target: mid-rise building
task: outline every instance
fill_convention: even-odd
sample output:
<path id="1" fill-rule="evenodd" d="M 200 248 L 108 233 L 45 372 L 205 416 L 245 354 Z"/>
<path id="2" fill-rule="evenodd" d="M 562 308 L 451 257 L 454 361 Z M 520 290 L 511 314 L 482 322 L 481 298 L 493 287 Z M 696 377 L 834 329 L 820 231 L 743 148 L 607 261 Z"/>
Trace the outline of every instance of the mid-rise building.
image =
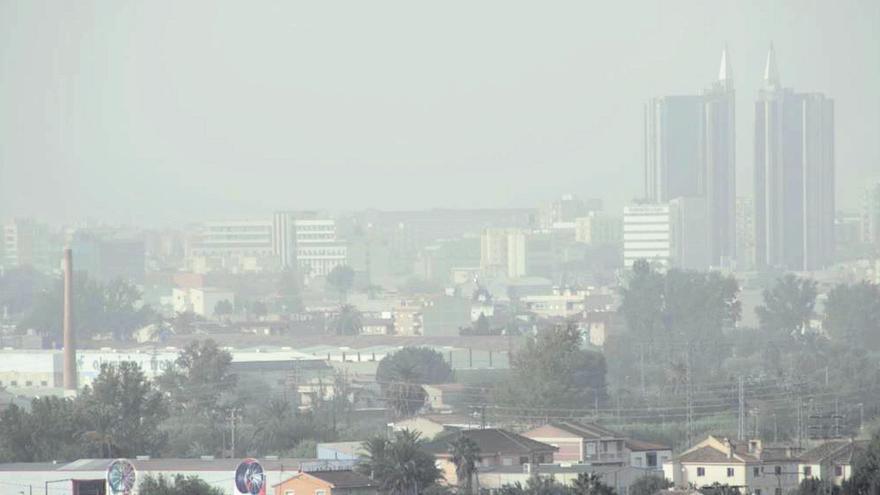
<path id="1" fill-rule="evenodd" d="M 487 276 L 505 276 L 509 278 L 521 277 L 526 275 L 526 233 L 523 229 L 507 228 L 488 228 L 483 231 L 481 238 L 481 246 L 480 269 Z"/>
<path id="2" fill-rule="evenodd" d="M 598 212 L 591 212 L 589 215 L 575 219 L 575 238 L 576 242 L 595 246 L 620 244 L 622 237 L 622 222 L 620 217 Z"/>
<path id="3" fill-rule="evenodd" d="M 807 271 L 825 267 L 832 261 L 834 245 L 835 189 L 834 149 L 834 101 L 820 93 L 797 93 L 781 86 L 774 52 L 771 46 L 765 66 L 764 84 L 755 107 L 755 228 L 756 262 L 759 268 L 774 267 L 791 270 Z"/>
<path id="4" fill-rule="evenodd" d="M 273 224 L 271 220 L 235 220 L 206 222 L 197 226 L 187 245 L 186 253 L 190 270 L 201 274 L 212 271 L 245 272 L 261 271 L 274 267 L 277 263 L 274 255 L 273 238 Z"/>
<path id="5" fill-rule="evenodd" d="M 20 218 L 3 225 L 3 232 L 0 266 L 7 268 L 22 267 L 29 267 L 46 272 L 58 270 L 61 257 L 61 243 L 52 234 L 48 226 L 28 218 Z"/>
<path id="6" fill-rule="evenodd" d="M 140 285 L 144 281 L 146 260 L 144 239 L 139 235 L 133 233 L 113 230 L 85 229 L 74 232 L 70 245 L 76 258 L 76 270 L 86 273 L 89 277 L 102 282 L 106 282 L 116 279 L 120 279 Z"/>
<path id="7" fill-rule="evenodd" d="M 325 276 L 338 266 L 345 265 L 347 258 L 347 245 L 338 239 L 335 219 L 320 218 L 295 220 L 295 232 L 296 260 L 300 271 L 307 277 Z"/>
<path id="8" fill-rule="evenodd" d="M 632 205 L 624 207 L 623 222 L 623 236 L 624 266 L 628 268 L 632 266 L 635 261 L 642 259 L 663 267 L 668 267 L 671 261 L 672 251 L 670 208 L 668 204 L 646 204 L 642 205 Z"/>

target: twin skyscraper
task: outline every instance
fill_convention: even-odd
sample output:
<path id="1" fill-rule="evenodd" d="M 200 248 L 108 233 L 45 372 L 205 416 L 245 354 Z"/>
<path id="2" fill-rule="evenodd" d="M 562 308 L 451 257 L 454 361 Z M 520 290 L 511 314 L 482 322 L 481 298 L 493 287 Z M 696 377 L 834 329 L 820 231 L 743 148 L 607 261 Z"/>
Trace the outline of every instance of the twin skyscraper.
<path id="1" fill-rule="evenodd" d="M 673 223 L 677 256 L 672 256 L 680 267 L 700 269 L 715 267 L 741 269 L 764 269 L 772 267 L 798 271 L 821 269 L 831 263 L 833 257 L 834 201 L 834 120 L 833 101 L 818 93 L 798 93 L 781 85 L 774 51 L 771 45 L 765 65 L 763 84 L 757 95 L 754 117 L 754 210 L 754 221 L 737 222 L 736 157 L 736 110 L 732 68 L 727 50 L 723 51 L 717 80 L 700 94 L 667 96 L 652 99 L 645 105 L 645 199 L 651 203 L 670 204 L 678 213 Z M 737 224 L 753 226 L 752 232 L 737 232 Z M 737 235 L 751 237 L 750 242 L 737 242 Z"/>

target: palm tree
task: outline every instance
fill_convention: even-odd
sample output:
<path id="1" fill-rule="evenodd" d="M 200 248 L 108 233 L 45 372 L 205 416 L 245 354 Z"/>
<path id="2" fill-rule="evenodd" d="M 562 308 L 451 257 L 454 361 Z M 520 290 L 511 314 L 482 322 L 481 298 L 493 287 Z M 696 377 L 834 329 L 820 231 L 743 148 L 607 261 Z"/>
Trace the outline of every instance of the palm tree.
<path id="1" fill-rule="evenodd" d="M 459 487 L 460 488 L 463 481 L 465 493 L 473 493 L 473 478 L 476 473 L 476 466 L 479 459 L 479 447 L 473 440 L 460 433 L 457 438 L 450 443 L 450 451 L 452 455 L 452 460 L 455 466 Z"/>
<path id="2" fill-rule="evenodd" d="M 393 495 L 416 495 L 440 479 L 441 474 L 432 455 L 421 449 L 422 440 L 418 432 L 404 430 L 395 433 L 393 439 L 388 440 L 381 436 L 372 438 L 363 444 L 365 455 L 358 467 L 359 472 L 371 475 L 374 480 L 378 482 L 382 493 Z"/>

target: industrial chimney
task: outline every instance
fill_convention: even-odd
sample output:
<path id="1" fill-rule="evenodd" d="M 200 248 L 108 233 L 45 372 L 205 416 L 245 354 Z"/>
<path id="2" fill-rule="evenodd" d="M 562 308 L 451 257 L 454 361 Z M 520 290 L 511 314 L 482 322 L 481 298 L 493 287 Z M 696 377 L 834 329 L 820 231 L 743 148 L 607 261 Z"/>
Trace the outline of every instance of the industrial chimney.
<path id="1" fill-rule="evenodd" d="M 63 302 L 63 386 L 66 391 L 74 391 L 78 390 L 76 364 L 76 356 L 73 314 L 73 265 L 72 252 L 70 248 L 64 249 L 63 268 Z"/>

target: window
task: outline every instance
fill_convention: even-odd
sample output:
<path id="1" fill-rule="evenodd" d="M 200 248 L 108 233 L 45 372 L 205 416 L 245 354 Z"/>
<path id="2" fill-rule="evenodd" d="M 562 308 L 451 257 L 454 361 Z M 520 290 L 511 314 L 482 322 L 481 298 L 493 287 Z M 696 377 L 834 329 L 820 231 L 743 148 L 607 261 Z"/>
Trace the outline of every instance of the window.
<path id="1" fill-rule="evenodd" d="M 781 466 L 775 466 L 774 469 L 774 474 L 778 475 L 782 474 L 782 470 Z"/>
<path id="2" fill-rule="evenodd" d="M 523 456 L 519 458 L 519 463 L 520 465 L 529 463 L 529 459 L 530 458 Z"/>
<path id="3" fill-rule="evenodd" d="M 734 475 L 734 468 L 730 467 L 728 467 L 726 471 L 727 471 L 727 477 L 733 477 Z"/>
<path id="4" fill-rule="evenodd" d="M 753 467 L 753 477 L 760 477 L 760 471 L 759 467 L 755 466 L 757 467 Z"/>
<path id="5" fill-rule="evenodd" d="M 286 490 L 284 493 L 284 495 L 295 495 L 295 494 L 294 490 Z"/>
<path id="6" fill-rule="evenodd" d="M 326 495 L 326 491 L 321 489 L 322 490 L 315 490 L 314 495 Z"/>
<path id="7" fill-rule="evenodd" d="M 596 447 L 595 443 L 591 442 L 587 442 L 589 443 L 586 443 L 586 453 L 588 456 L 592 456 L 596 454 Z"/>
<path id="8" fill-rule="evenodd" d="M 811 466 L 805 466 L 803 470 L 803 475 L 806 477 L 812 477 Z"/>
<path id="9" fill-rule="evenodd" d="M 842 466 L 838 465 L 837 464 L 834 468 L 835 472 L 835 476 L 842 476 L 843 474 L 843 470 Z"/>
<path id="10" fill-rule="evenodd" d="M 697 470 L 697 475 L 698 477 L 702 477 L 705 476 L 705 468 L 703 467 L 698 467 Z"/>
<path id="11" fill-rule="evenodd" d="M 646 453 L 645 457 L 646 461 L 646 465 L 649 467 L 657 467 L 658 463 L 657 462 L 657 454 L 654 452 L 648 452 L 650 453 Z"/>

